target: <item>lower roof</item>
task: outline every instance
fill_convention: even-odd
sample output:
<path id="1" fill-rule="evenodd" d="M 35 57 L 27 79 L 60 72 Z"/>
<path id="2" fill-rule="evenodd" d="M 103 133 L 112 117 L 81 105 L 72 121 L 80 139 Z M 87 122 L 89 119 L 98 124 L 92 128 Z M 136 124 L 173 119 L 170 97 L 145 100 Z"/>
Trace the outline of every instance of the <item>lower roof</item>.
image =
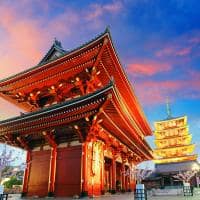
<path id="1" fill-rule="evenodd" d="M 196 161 L 187 161 L 185 162 L 172 163 L 162 164 L 156 164 L 155 167 L 155 172 L 158 173 L 170 173 L 182 171 L 190 171 L 195 169 L 195 167 L 200 167 L 199 163 Z"/>
<path id="2" fill-rule="evenodd" d="M 103 119 L 102 126 L 106 129 L 115 137 L 119 139 L 119 140 L 133 151 L 137 152 L 142 155 L 146 159 L 152 159 L 151 149 L 146 142 L 136 130 L 133 124 L 128 123 L 128 118 L 124 117 L 125 115 L 121 110 L 119 102 L 117 105 L 118 100 L 113 82 L 110 82 L 107 86 L 92 93 L 58 104 L 36 111 L 22 115 L 17 117 L 2 121 L 0 121 L 0 142 L 5 142 L 7 137 L 5 136 L 11 135 L 17 142 L 17 137 L 22 136 L 28 142 L 32 143 L 34 139 L 38 141 L 37 145 L 40 139 L 43 143 L 44 142 L 38 134 L 43 131 L 55 129 L 60 135 L 61 137 L 65 131 L 65 133 L 70 132 L 65 128 L 59 129 L 64 126 L 69 126 L 71 123 L 74 127 L 78 121 L 79 124 L 83 124 L 83 121 L 79 121 L 84 118 L 96 115 L 105 103 L 108 98 L 110 99 L 99 116 Z M 62 137 L 62 140 L 57 139 L 61 142 L 70 138 Z M 88 129 L 85 124 L 80 126 Z M 74 138 L 74 130 L 72 135 Z M 85 132 L 82 129 L 81 132 Z"/>

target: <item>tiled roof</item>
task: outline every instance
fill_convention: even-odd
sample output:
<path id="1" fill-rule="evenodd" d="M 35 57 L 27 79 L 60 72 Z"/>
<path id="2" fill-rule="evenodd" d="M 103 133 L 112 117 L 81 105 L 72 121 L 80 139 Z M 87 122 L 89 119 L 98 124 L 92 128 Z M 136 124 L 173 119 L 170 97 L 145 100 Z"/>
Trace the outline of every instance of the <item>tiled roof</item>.
<path id="1" fill-rule="evenodd" d="M 100 39 L 104 34 L 108 33 L 110 36 L 110 32 L 108 28 L 106 28 L 105 31 L 98 35 L 94 38 L 76 48 L 73 49 L 65 52 L 64 54 L 59 57 L 60 58 L 61 58 L 78 50 L 88 45 L 94 41 Z M 18 76 L 31 71 L 38 68 L 39 67 L 52 61 L 53 60 L 49 60 L 44 63 L 41 60 L 40 63 L 35 66 L 32 67 L 17 74 L 15 74 L 11 76 L 4 79 L 0 80 L 0 83 L 6 81 L 10 79 L 12 79 Z M 65 51 L 64 48 L 63 50 Z M 111 36 L 110 37 L 111 39 Z"/>
<path id="2" fill-rule="evenodd" d="M 194 163 L 196 166 L 197 162 L 198 161 L 187 161 L 185 162 L 175 163 L 161 164 L 157 164 L 155 165 L 155 169 L 156 173 L 172 172 L 187 171 L 189 171 L 193 169 Z"/>

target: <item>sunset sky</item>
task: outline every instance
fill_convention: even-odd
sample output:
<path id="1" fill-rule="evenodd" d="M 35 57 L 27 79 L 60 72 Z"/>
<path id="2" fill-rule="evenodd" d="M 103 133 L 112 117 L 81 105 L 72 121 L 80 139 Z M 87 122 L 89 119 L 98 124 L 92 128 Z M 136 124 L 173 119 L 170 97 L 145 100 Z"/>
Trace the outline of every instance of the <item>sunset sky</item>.
<path id="1" fill-rule="evenodd" d="M 170 0 L 166 1 L 160 0 L 116 0 L 110 1 L 66 0 L 22 0 L 18 1 L 6 0 L 0 0 L 0 79 L 2 79 L 36 65 L 50 48 L 55 37 L 62 42 L 64 49 L 69 50 L 79 46 L 84 43 L 90 40 L 105 30 L 106 26 L 109 26 L 114 44 L 122 64 L 132 84 L 151 126 L 153 131 L 153 121 L 166 118 L 166 98 L 170 97 L 172 113 L 173 117 L 187 115 L 189 124 L 190 131 L 193 136 L 193 142 L 196 143 L 196 152 L 200 155 L 200 22 L 200 2 L 197 0 Z M 0 120 L 18 115 L 20 110 L 0 99 Z M 147 139 L 153 148 L 153 137 Z"/>

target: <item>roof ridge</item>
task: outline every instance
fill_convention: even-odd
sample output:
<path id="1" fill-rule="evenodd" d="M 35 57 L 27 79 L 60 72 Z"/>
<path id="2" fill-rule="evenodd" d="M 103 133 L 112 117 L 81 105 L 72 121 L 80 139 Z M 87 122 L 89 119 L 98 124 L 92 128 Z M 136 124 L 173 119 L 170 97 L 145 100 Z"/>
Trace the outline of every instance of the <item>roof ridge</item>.
<path id="1" fill-rule="evenodd" d="M 70 50 L 65 53 L 58 58 L 61 58 L 67 55 L 84 47 L 88 45 L 96 40 L 100 39 L 103 35 L 108 34 L 109 34 L 110 37 L 110 32 L 108 28 L 106 28 L 103 32 L 97 35 L 97 36 L 90 40 L 77 47 Z M 43 65 L 51 62 L 57 60 L 55 59 L 53 60 L 51 60 L 47 62 L 41 63 L 41 60 L 40 63 L 34 66 L 24 70 L 16 74 L 10 76 L 6 78 L 0 80 L 0 84 L 1 83 L 5 81 L 9 81 L 8 80 L 16 77 L 20 75 L 24 75 L 23 74 L 31 71 L 32 70 L 37 69 L 37 68 L 42 66 Z"/>
<path id="2" fill-rule="evenodd" d="M 53 43 L 50 48 L 40 61 L 38 64 L 39 65 L 45 64 L 46 63 L 50 61 L 49 59 L 48 61 L 48 57 L 50 57 L 54 50 L 56 50 L 62 55 L 58 56 L 60 57 L 68 51 L 65 51 L 63 47 L 62 46 L 61 42 L 59 41 L 55 38 Z M 56 60 L 54 59 L 53 59 L 51 60 Z"/>

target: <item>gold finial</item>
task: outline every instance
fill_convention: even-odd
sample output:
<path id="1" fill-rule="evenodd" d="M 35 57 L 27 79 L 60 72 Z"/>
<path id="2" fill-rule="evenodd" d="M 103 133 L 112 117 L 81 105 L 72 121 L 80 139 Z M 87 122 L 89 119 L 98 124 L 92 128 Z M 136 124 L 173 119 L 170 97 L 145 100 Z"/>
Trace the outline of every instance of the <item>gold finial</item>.
<path id="1" fill-rule="evenodd" d="M 166 104 L 167 114 L 167 118 L 171 118 L 172 117 L 171 113 L 171 109 L 169 99 L 167 96 Z"/>

